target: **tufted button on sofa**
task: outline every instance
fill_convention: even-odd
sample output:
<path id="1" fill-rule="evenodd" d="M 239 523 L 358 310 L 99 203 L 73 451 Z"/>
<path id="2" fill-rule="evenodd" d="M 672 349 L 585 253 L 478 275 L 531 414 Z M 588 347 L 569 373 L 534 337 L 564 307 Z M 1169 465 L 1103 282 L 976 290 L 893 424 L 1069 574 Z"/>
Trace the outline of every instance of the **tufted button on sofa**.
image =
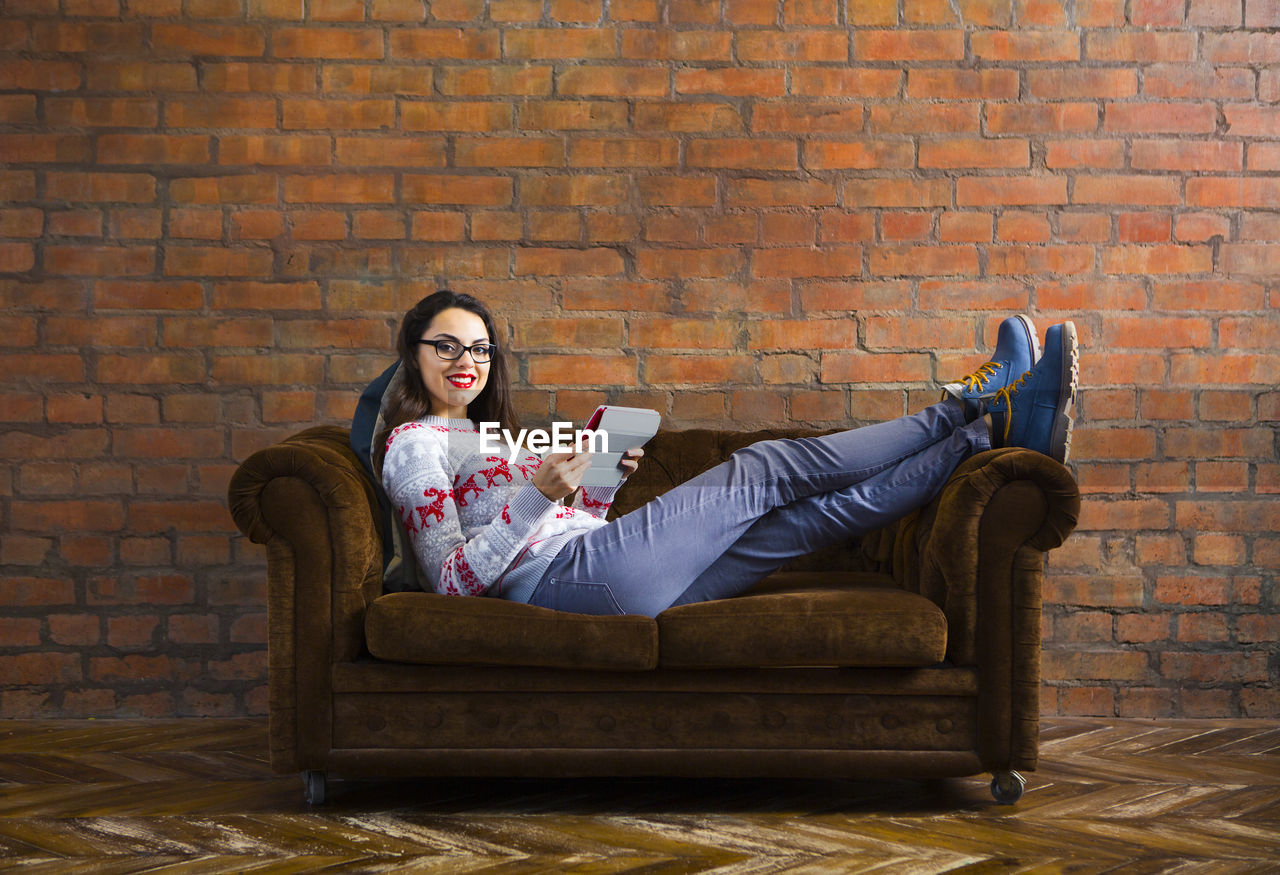
<path id="1" fill-rule="evenodd" d="M 228 495 L 239 530 L 267 548 L 271 763 L 277 771 L 301 771 L 309 801 L 324 801 L 327 776 L 623 776 L 949 777 L 991 772 L 997 800 L 1015 801 L 1024 783 L 1015 770 L 1034 770 L 1038 751 L 1040 588 L 1046 552 L 1060 545 L 1074 528 L 1080 506 L 1077 484 L 1062 464 L 1019 448 L 982 452 L 962 464 L 933 503 L 890 526 L 804 557 L 737 598 L 674 607 L 658 616 L 589 617 L 490 598 L 457 598 L 422 592 L 382 593 L 382 519 L 374 489 L 348 445 L 347 429 L 319 426 L 251 455 L 235 472 Z M 646 446 L 646 460 L 618 494 L 611 516 L 626 512 L 758 440 L 817 433 L 778 429 L 747 433 L 706 430 L 662 432 Z"/>

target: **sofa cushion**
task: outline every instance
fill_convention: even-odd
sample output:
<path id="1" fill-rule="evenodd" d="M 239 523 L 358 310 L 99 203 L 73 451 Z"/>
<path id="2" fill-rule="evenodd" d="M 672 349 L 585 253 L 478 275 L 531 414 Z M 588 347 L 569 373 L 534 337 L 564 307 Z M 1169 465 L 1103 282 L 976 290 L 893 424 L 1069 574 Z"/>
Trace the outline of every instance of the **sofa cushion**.
<path id="1" fill-rule="evenodd" d="M 404 592 L 382 595 L 369 606 L 365 620 L 366 643 L 371 654 L 382 660 L 437 665 L 490 665 L 609 670 L 648 670 L 657 666 L 657 628 L 654 620 L 644 616 L 593 616 L 554 611 L 550 609 L 493 598 L 467 598 L 420 592 Z"/>
<path id="2" fill-rule="evenodd" d="M 946 648 L 946 617 L 934 603 L 919 595 L 893 587 L 891 577 L 873 574 L 828 575 L 795 573 L 782 580 L 772 580 L 737 598 L 678 606 L 659 614 L 659 666 L 668 668 L 777 667 L 804 666 L 925 667 L 942 662 Z"/>

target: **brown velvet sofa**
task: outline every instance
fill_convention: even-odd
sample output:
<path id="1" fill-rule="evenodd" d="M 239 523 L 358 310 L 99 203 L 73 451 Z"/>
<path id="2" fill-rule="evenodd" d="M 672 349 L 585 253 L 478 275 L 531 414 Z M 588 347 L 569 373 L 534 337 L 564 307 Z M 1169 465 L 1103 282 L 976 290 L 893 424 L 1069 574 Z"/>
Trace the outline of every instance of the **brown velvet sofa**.
<path id="1" fill-rule="evenodd" d="M 944 777 L 993 772 L 992 790 L 998 801 L 1015 802 L 1038 757 L 1040 589 L 1046 551 L 1061 544 L 1076 524 L 1078 487 L 1066 468 L 1035 452 L 1013 449 L 984 452 L 963 463 L 934 503 L 886 528 L 806 557 L 738 598 L 672 608 L 658 617 L 589 617 L 493 599 L 382 592 L 381 518 L 372 486 L 349 447 L 346 429 L 318 426 L 253 455 L 235 473 L 228 494 L 239 530 L 268 549 L 270 758 L 277 772 L 301 771 L 309 802 L 324 801 L 326 776 L 635 776 Z M 757 439 L 814 434 L 800 431 L 738 432 L 699 430 L 661 433 L 648 444 L 643 465 L 620 492 L 611 514 L 624 513 Z"/>

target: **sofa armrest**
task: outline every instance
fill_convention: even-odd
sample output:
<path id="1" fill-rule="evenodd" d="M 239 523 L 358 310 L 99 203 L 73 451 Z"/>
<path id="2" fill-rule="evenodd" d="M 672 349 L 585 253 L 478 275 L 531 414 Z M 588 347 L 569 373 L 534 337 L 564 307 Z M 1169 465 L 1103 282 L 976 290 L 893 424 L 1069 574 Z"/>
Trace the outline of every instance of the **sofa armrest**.
<path id="1" fill-rule="evenodd" d="M 976 666 L 979 672 L 982 760 L 988 769 L 1035 768 L 1040 704 L 1041 586 L 1046 552 L 1062 544 L 1076 525 L 1081 502 L 1077 485 L 1067 468 L 1046 456 L 1024 449 L 1001 449 L 977 454 L 959 466 L 938 498 L 915 519 L 914 557 L 919 591 L 942 606 L 948 620 L 948 658 L 956 664 Z M 900 552 L 907 539 L 898 538 Z"/>
<path id="2" fill-rule="evenodd" d="M 231 512 L 239 529 L 253 541 L 267 546 L 271 763 L 279 772 L 317 766 L 316 758 L 329 748 L 331 664 L 353 659 L 364 649 L 364 615 L 366 606 L 381 593 L 382 550 L 376 493 L 349 446 L 347 429 L 329 426 L 308 429 L 250 456 L 233 474 L 228 493 Z"/>

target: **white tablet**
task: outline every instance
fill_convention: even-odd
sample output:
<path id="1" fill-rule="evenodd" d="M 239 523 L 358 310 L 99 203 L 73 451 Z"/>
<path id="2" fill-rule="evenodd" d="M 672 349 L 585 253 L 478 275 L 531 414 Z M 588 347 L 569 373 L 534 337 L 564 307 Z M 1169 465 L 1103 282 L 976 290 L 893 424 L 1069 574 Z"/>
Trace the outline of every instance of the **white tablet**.
<path id="1" fill-rule="evenodd" d="M 603 405 L 594 412 L 585 429 L 607 435 L 607 452 L 595 451 L 592 461 L 581 482 L 582 486 L 617 486 L 621 481 L 624 470 L 619 464 L 625 451 L 640 447 L 655 435 L 659 427 L 661 417 L 657 410 Z M 596 438 L 591 445 L 601 447 L 600 438 Z"/>

